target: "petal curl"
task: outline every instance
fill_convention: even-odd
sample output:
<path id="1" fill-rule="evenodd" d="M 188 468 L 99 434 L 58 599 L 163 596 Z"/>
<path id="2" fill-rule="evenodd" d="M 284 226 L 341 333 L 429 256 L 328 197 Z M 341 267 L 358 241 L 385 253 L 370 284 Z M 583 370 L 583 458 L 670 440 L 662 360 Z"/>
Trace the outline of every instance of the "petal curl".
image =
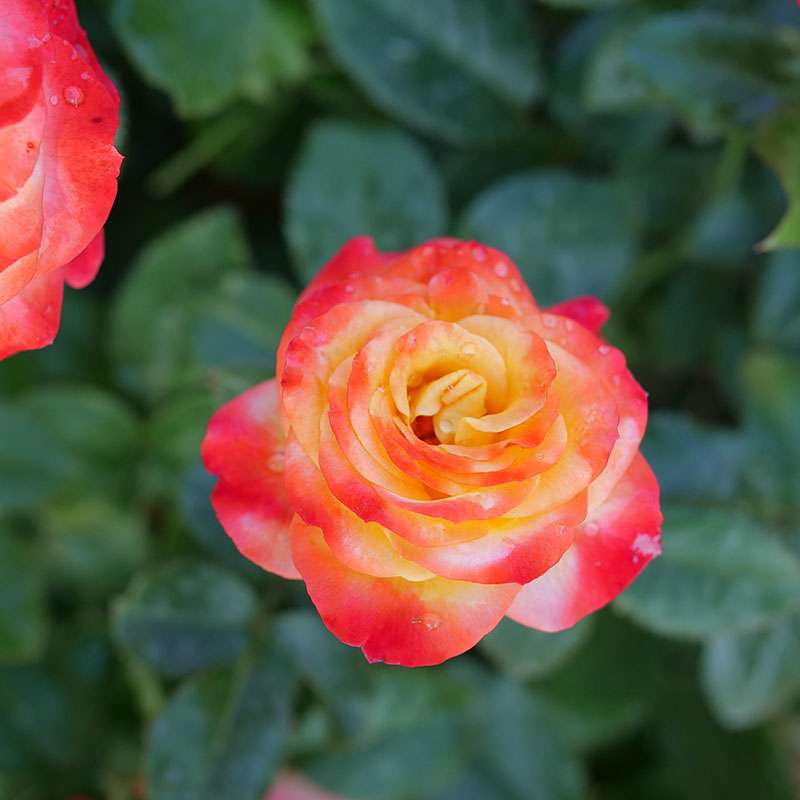
<path id="1" fill-rule="evenodd" d="M 44 347 L 52 343 L 58 330 L 60 319 L 64 279 L 61 271 L 55 271 L 34 279 L 16 296 L 4 303 L 0 304 L 0 360 L 21 351 Z"/>
<path id="2" fill-rule="evenodd" d="M 222 525 L 242 554 L 266 570 L 288 578 L 300 578 L 290 555 L 289 524 L 293 513 L 284 484 L 284 438 L 279 419 L 279 402 L 277 382 L 273 379 L 257 385 L 223 406 L 211 419 L 201 450 L 206 470 L 220 478 L 212 493 L 212 504 Z"/>
<path id="3" fill-rule="evenodd" d="M 607 604 L 632 582 L 652 558 L 660 554 L 660 536 L 662 517 L 659 506 L 659 488 L 653 472 L 641 454 L 637 454 L 610 496 L 592 513 L 578 530 L 574 543 L 558 563 L 542 576 L 525 586 L 512 604 L 507 616 L 517 622 L 543 631 L 558 631 L 570 627 L 583 617 Z"/>
<path id="4" fill-rule="evenodd" d="M 327 627 L 345 643 L 360 647 L 369 661 L 410 666 L 432 666 L 465 652 L 497 625 L 520 589 L 517 584 L 481 585 L 438 578 L 416 582 L 398 578 L 379 578 L 352 571 L 334 557 L 320 530 L 295 517 L 292 523 L 292 552 L 294 560 L 305 581 L 308 593 Z"/>
<path id="5" fill-rule="evenodd" d="M 547 309 L 548 313 L 569 318 L 579 323 L 597 335 L 610 317 L 610 311 L 601 301 L 592 296 L 581 296 L 563 302 Z"/>

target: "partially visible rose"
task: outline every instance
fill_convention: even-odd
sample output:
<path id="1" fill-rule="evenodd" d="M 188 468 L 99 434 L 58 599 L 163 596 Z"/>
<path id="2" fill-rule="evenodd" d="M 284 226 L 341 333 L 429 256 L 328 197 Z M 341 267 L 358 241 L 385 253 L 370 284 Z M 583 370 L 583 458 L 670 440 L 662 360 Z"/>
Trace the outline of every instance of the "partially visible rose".
<path id="1" fill-rule="evenodd" d="M 211 496 L 218 517 L 242 553 L 266 569 L 288 578 L 302 578 L 325 624 L 344 642 L 361 647 L 368 659 L 413 666 L 437 664 L 470 648 L 505 616 L 545 632 L 561 630 L 615 598 L 660 550 L 660 517 L 658 483 L 638 449 L 647 418 L 647 396 L 628 371 L 623 354 L 597 335 L 609 312 L 594 298 L 579 298 L 547 310 L 538 307 L 513 263 L 504 254 L 479 244 L 437 239 L 403 254 L 379 254 L 370 239 L 357 238 L 344 247 L 301 295 L 279 347 L 275 379 L 258 385 L 223 407 L 211 420 L 202 451 L 207 468 L 220 478 Z"/>
<path id="2" fill-rule="evenodd" d="M 104 256 L 103 227 L 115 197 L 121 158 L 113 143 L 118 126 L 119 95 L 102 70 L 78 21 L 73 0 L 3 0 L 0 16 L 0 358 L 51 343 L 58 331 L 64 282 L 81 289 L 93 280 Z"/>
<path id="3" fill-rule="evenodd" d="M 347 800 L 341 796 L 332 794 L 320 788 L 298 773 L 290 772 L 283 772 L 278 777 L 275 782 L 265 796 L 263 800 Z"/>

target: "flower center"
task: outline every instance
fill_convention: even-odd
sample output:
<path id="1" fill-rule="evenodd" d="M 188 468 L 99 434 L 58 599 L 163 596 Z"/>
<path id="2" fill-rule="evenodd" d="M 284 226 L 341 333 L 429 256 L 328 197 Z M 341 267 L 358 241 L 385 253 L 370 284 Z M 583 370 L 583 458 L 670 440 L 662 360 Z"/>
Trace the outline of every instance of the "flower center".
<path id="1" fill-rule="evenodd" d="M 487 383 L 484 377 L 467 368 L 454 370 L 420 385 L 416 388 L 409 384 L 409 402 L 411 413 L 410 417 L 417 433 L 425 438 L 434 438 L 440 443 L 450 444 L 457 440 L 461 441 L 468 434 L 461 422 L 465 417 L 480 418 L 486 413 L 486 403 Z"/>

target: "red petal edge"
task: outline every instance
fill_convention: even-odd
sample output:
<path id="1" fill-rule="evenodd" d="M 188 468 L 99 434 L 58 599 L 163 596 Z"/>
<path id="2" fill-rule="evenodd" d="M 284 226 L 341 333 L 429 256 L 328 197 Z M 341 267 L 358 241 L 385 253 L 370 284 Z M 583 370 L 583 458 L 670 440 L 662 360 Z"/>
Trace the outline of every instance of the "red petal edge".
<path id="1" fill-rule="evenodd" d="M 659 506 L 659 488 L 654 474 L 641 454 L 637 454 L 626 472 L 605 502 L 591 513 L 587 520 L 578 530 L 574 544 L 556 565 L 542 576 L 523 587 L 507 614 L 512 620 L 536 629 L 553 632 L 569 628 L 583 617 L 607 604 L 625 589 L 660 551 L 660 536 L 662 517 Z"/>
<path id="2" fill-rule="evenodd" d="M 305 581 L 307 590 L 322 619 L 331 632 L 347 644 L 361 647 L 367 660 L 413 667 L 436 665 L 471 648 L 499 622 L 520 589 L 518 584 L 483 585 L 440 578 L 413 582 L 400 578 L 378 578 L 351 570 L 335 558 L 319 528 L 306 525 L 296 516 L 292 522 L 292 556 Z"/>
<path id="3" fill-rule="evenodd" d="M 264 569 L 286 578 L 299 579 L 299 574 L 293 563 L 290 550 L 289 525 L 293 513 L 289 505 L 283 478 L 284 437 L 280 426 L 277 382 L 273 379 L 257 385 L 223 406 L 211 419 L 201 448 L 204 464 L 209 472 L 219 477 L 211 498 L 214 509 L 222 525 L 241 553 Z"/>

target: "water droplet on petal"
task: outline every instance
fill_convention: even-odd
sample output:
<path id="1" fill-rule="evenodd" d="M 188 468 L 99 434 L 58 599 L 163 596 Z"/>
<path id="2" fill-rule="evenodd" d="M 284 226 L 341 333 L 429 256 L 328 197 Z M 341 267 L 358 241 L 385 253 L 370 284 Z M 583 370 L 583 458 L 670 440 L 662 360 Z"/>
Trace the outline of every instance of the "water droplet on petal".
<path id="1" fill-rule="evenodd" d="M 607 344 L 603 344 L 598 347 L 598 351 L 600 355 L 607 355 L 610 351 L 611 350 L 610 346 L 606 345 Z"/>
<path id="2" fill-rule="evenodd" d="M 55 106 L 58 104 L 59 100 L 57 96 L 56 95 L 52 95 L 49 97 L 49 101 L 51 105 Z"/>
<path id="3" fill-rule="evenodd" d="M 571 331 L 570 332 L 574 330 L 574 323 L 573 321 L 568 319 L 566 322 L 566 327 L 567 331 Z"/>
<path id="4" fill-rule="evenodd" d="M 468 358 L 474 357 L 477 353 L 477 346 L 474 342 L 468 341 L 461 345 L 460 349 L 460 353 L 463 357 Z"/>
<path id="5" fill-rule="evenodd" d="M 594 522 L 589 522 L 584 525 L 584 530 L 588 535 L 593 536 L 597 534 L 599 530 L 598 524 Z"/>
<path id="6" fill-rule="evenodd" d="M 521 290 L 522 286 L 519 280 L 515 278 L 510 281 L 510 285 L 513 291 L 518 292 Z"/>
<path id="7" fill-rule="evenodd" d="M 508 265 L 502 262 L 497 262 L 494 267 L 494 271 L 497 276 L 501 278 L 508 276 Z"/>
<path id="8" fill-rule="evenodd" d="M 479 503 L 482 508 L 486 510 L 491 509 L 495 505 L 495 501 L 493 497 L 486 495 L 480 498 Z"/>
<path id="9" fill-rule="evenodd" d="M 81 105 L 84 101 L 84 92 L 79 87 L 72 85 L 65 87 L 63 94 L 65 102 L 75 108 Z"/>
<path id="10" fill-rule="evenodd" d="M 454 423 L 448 419 L 444 419 L 439 423 L 439 427 L 442 433 L 447 434 L 453 433 L 455 428 Z"/>
<path id="11" fill-rule="evenodd" d="M 52 35 L 48 32 L 41 37 L 41 41 L 44 42 L 49 42 L 52 37 Z"/>
<path id="12" fill-rule="evenodd" d="M 421 616 L 412 618 L 412 624 L 424 626 L 427 630 L 432 631 L 437 629 L 441 626 L 442 622 L 441 618 L 437 615 L 432 613 L 427 613 Z"/>
<path id="13" fill-rule="evenodd" d="M 486 257 L 486 251 L 481 247 L 476 247 L 472 249 L 472 254 L 475 260 L 481 262 L 485 261 Z"/>
<path id="14" fill-rule="evenodd" d="M 89 80 L 90 76 L 90 72 L 86 71 L 85 71 L 81 73 L 80 78 L 85 81 Z"/>

